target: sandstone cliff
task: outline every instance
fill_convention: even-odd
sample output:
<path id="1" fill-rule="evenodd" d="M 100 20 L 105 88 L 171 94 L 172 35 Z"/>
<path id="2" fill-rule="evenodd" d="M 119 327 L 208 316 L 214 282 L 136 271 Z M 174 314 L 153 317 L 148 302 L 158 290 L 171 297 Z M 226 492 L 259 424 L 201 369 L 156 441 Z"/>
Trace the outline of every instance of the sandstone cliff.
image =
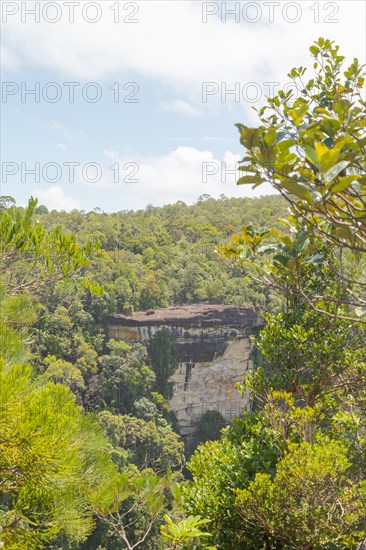
<path id="1" fill-rule="evenodd" d="M 108 333 L 110 338 L 132 342 L 140 341 L 147 343 L 159 330 L 166 329 L 170 333 L 175 343 L 179 356 L 179 365 L 171 380 L 173 384 L 173 394 L 170 404 L 176 416 L 181 433 L 188 441 L 194 435 L 196 422 L 207 410 L 218 410 L 228 422 L 249 406 L 249 398 L 238 393 L 234 384 L 242 381 L 246 371 L 252 367 L 250 356 L 250 335 L 263 324 L 263 319 L 258 312 L 249 309 L 232 306 L 199 304 L 200 305 L 176 306 L 144 312 L 136 312 L 132 317 L 116 314 L 110 316 L 108 322 Z"/>

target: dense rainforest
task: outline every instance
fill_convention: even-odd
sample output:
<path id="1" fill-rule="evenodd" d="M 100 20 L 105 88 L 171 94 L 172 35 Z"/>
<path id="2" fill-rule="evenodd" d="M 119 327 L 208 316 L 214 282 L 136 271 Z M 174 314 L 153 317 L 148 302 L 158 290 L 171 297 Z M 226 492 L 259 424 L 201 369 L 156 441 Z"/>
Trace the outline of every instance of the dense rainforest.
<path id="1" fill-rule="evenodd" d="M 17 364 L 17 369 L 2 387 L 21 374 L 29 385 L 26 391 L 22 383 L 18 390 L 25 398 L 35 383 L 49 389 L 51 402 L 61 385 L 71 390 L 62 397 L 71 408 L 73 416 L 87 410 L 92 431 L 98 423 L 108 438 L 101 446 L 124 476 L 125 500 L 116 512 L 120 518 L 126 513 L 126 536 L 135 543 L 153 519 L 153 530 L 142 548 L 159 548 L 159 529 L 165 511 L 172 507 L 172 486 L 185 461 L 183 443 L 176 431 L 174 417 L 169 409 L 167 380 L 162 375 L 169 366 L 162 363 L 159 348 L 170 346 L 158 333 L 150 351 L 140 344 L 130 345 L 107 339 L 106 317 L 115 311 L 125 313 L 170 305 L 202 302 L 235 304 L 264 309 L 282 308 L 280 296 L 263 285 L 245 276 L 246 269 L 237 261 L 225 261 L 216 248 L 227 243 L 233 233 L 247 223 L 259 230 L 266 230 L 278 223 L 278 218 L 286 215 L 286 202 L 279 195 L 250 199 L 237 199 L 201 197 L 191 207 L 181 202 L 160 208 L 148 207 L 143 211 L 108 214 L 100 212 L 50 212 L 31 198 L 26 208 L 15 206 L 11 197 L 3 197 L 1 214 L 3 242 L 2 283 L 2 352 L 6 365 Z M 111 522 L 124 525 L 122 519 L 103 520 L 97 517 L 97 527 L 92 535 L 84 541 L 86 528 L 78 527 L 74 533 L 59 535 L 60 540 L 52 543 L 51 548 L 119 548 L 122 543 Z M 56 518 L 49 518 L 50 526 L 38 526 L 33 516 L 34 527 L 24 534 L 20 528 L 13 530 L 11 544 L 16 547 L 47 545 L 60 525 L 54 525 Z M 214 417 L 212 426 L 202 430 L 202 437 L 219 435 L 220 420 Z M 28 476 L 48 475 L 45 463 L 43 472 L 27 471 Z M 58 418 L 52 419 L 50 410 L 43 422 L 59 422 Z M 46 438 L 36 444 L 46 444 L 45 453 L 51 442 Z M 22 367 L 26 363 L 33 364 L 33 372 Z M 37 499 L 37 507 L 45 496 L 41 492 Z M 18 504 L 17 513 L 25 514 Z M 127 511 L 136 503 L 137 510 Z M 62 437 L 61 425 L 57 438 Z"/>
<path id="2" fill-rule="evenodd" d="M 303 67 L 289 73 L 300 90 L 296 99 L 281 91 L 258 113 L 261 123 L 256 129 L 237 124 L 244 152 L 241 185 L 271 182 L 276 194 L 253 199 L 201 196 L 192 206 L 180 201 L 163 207 L 147 206 L 144 210 L 105 213 L 100 210 L 64 212 L 50 211 L 31 197 L 26 207 L 18 206 L 12 197 L 0 197 L 1 266 L 0 373 L 0 545 L 8 549 L 98 550 L 131 549 L 162 550 L 223 550 L 260 549 L 333 550 L 366 548 L 366 282 L 365 105 L 360 92 L 365 82 L 357 59 L 344 71 L 337 46 L 322 38 L 311 48 L 316 76 L 305 85 Z M 258 358 L 256 368 L 243 379 L 240 391 L 250 391 L 254 407 L 226 427 L 218 416 L 202 418 L 193 456 L 187 457 L 169 403 L 167 376 L 176 363 L 172 344 L 163 334 L 154 338 L 150 347 L 107 339 L 106 318 L 111 313 L 131 314 L 138 310 L 192 303 L 231 304 L 262 310 L 267 325 L 254 340 Z"/>

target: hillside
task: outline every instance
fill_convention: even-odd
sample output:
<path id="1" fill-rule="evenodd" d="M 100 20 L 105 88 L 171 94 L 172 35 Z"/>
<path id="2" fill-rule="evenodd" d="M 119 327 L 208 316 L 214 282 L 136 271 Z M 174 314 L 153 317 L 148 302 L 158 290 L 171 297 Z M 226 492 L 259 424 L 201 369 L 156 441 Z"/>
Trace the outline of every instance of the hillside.
<path id="1" fill-rule="evenodd" d="M 244 268 L 224 259 L 214 251 L 218 245 L 225 245 L 235 233 L 240 232 L 241 226 L 252 224 L 256 230 L 280 226 L 277 218 L 286 217 L 286 202 L 279 196 L 264 196 L 258 199 L 234 198 L 224 198 L 216 200 L 204 195 L 193 205 L 189 206 L 181 201 L 161 208 L 147 206 L 145 210 L 120 212 L 112 214 L 74 211 L 69 213 L 52 211 L 48 214 L 39 215 L 39 219 L 50 229 L 59 223 L 67 231 L 76 232 L 78 240 L 82 242 L 95 238 L 99 239 L 102 248 L 94 257 L 87 271 L 89 278 L 104 286 L 104 293 L 99 303 L 100 312 L 108 313 L 121 313 L 171 305 L 206 302 L 230 304 L 274 309 L 278 307 L 277 298 L 267 289 L 245 278 Z M 45 207 L 40 207 L 38 211 L 43 212 Z"/>

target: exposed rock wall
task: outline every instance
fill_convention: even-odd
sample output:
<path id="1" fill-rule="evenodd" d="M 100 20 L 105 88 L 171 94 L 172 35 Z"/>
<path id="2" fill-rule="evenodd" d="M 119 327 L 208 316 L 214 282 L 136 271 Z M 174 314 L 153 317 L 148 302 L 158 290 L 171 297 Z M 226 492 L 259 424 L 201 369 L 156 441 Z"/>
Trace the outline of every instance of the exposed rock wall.
<path id="1" fill-rule="evenodd" d="M 249 358 L 250 348 L 249 338 L 240 338 L 229 343 L 222 355 L 218 355 L 212 362 L 181 363 L 171 379 L 173 383 L 173 395 L 170 404 L 177 418 L 178 424 L 182 435 L 188 438 L 194 435 L 196 422 L 209 410 L 218 410 L 227 421 L 231 420 L 249 406 L 248 396 L 242 396 L 235 388 L 236 382 L 242 382 L 245 372 L 253 366 Z"/>
<path id="2" fill-rule="evenodd" d="M 249 397 L 240 395 L 235 387 L 236 383 L 242 381 L 246 372 L 253 367 L 250 358 L 250 336 L 258 327 L 263 326 L 263 319 L 258 313 L 248 309 L 231 306 L 197 305 L 167 308 L 145 312 L 138 312 L 133 316 L 113 315 L 108 318 L 108 333 L 110 338 L 132 342 L 140 341 L 147 343 L 158 331 L 165 329 L 170 332 L 179 353 L 179 365 L 171 380 L 173 384 L 173 395 L 170 404 L 176 416 L 181 433 L 188 442 L 195 432 L 195 424 L 207 410 L 218 410 L 228 422 L 250 406 Z"/>

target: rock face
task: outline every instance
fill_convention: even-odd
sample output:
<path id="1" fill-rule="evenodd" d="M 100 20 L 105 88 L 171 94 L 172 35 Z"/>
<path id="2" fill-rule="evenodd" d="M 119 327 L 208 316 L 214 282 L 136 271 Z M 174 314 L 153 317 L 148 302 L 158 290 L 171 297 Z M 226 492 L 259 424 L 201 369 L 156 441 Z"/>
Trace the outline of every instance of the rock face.
<path id="1" fill-rule="evenodd" d="M 263 325 L 263 318 L 253 310 L 233 306 L 201 304 L 166 308 L 135 313 L 132 317 L 116 314 L 108 317 L 108 338 L 130 342 L 148 342 L 156 332 L 165 329 L 169 331 L 175 343 L 179 356 L 179 365 L 171 380 L 173 384 L 173 396 L 170 402 L 171 407 L 176 416 L 181 433 L 185 437 L 188 444 L 195 432 L 195 424 L 207 410 L 218 410 L 228 422 L 249 406 L 249 398 L 238 393 L 234 384 L 242 381 L 246 371 L 252 367 L 250 356 L 250 335 Z"/>

